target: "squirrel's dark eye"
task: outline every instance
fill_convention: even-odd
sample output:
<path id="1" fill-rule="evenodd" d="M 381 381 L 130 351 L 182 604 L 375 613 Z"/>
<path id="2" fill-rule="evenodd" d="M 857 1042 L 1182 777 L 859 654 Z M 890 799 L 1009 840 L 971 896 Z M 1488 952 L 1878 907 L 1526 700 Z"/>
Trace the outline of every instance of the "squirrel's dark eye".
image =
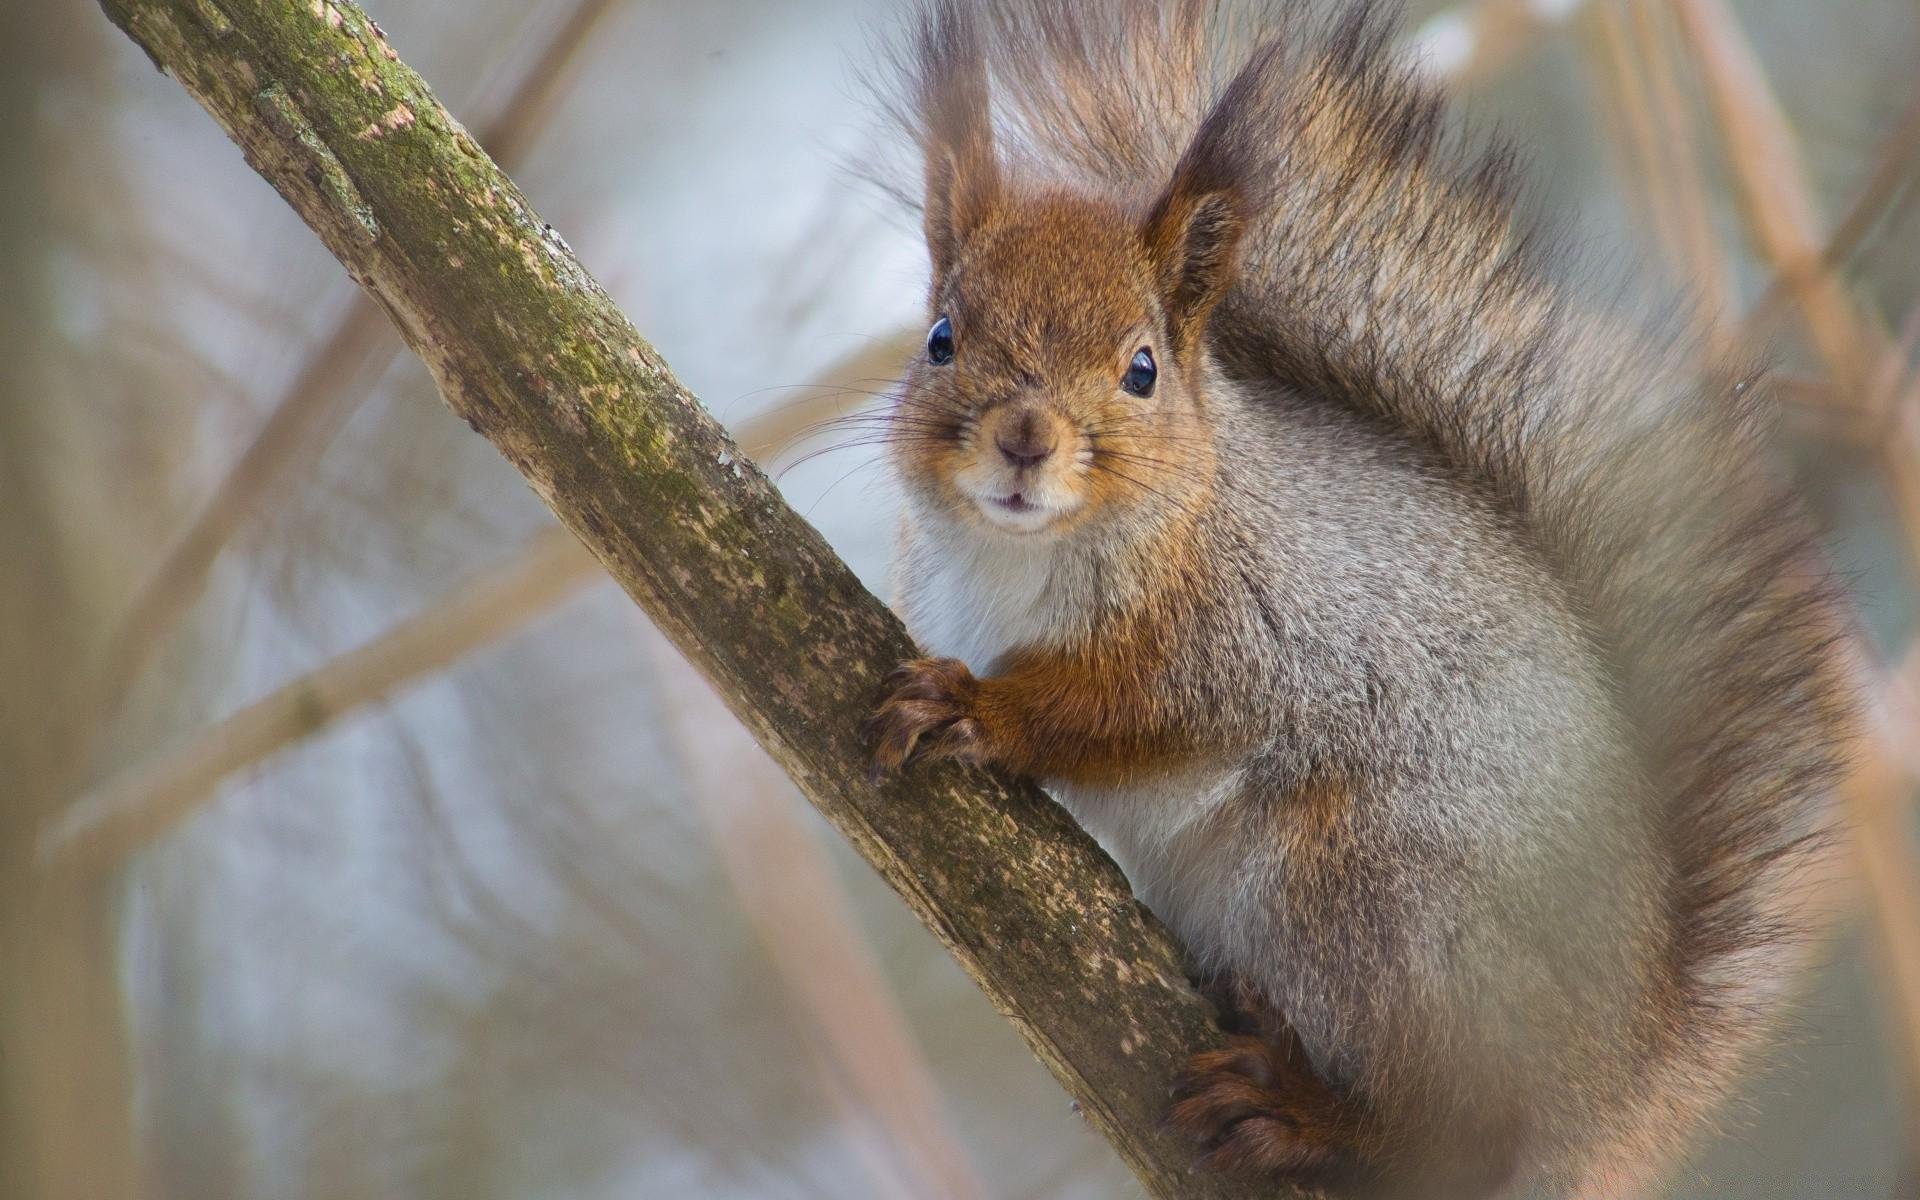
<path id="1" fill-rule="evenodd" d="M 1152 394 L 1157 376 L 1157 368 L 1151 350 L 1142 346 L 1134 355 L 1121 381 L 1123 390 L 1140 397 L 1148 397 Z"/>
<path id="2" fill-rule="evenodd" d="M 928 334 L 926 348 L 928 360 L 935 365 L 943 365 L 948 363 L 954 358 L 954 345 L 952 329 L 948 317 L 943 314 L 935 321 Z"/>

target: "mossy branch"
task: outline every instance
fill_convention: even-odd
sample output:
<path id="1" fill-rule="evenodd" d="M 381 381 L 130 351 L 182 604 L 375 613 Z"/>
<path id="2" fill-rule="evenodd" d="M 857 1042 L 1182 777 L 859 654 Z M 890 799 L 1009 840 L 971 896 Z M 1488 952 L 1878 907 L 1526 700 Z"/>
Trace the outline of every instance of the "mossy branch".
<path id="1" fill-rule="evenodd" d="M 449 407 L 491 441 L 715 687 L 804 792 L 940 937 L 1157 1197 L 1271 1196 L 1270 1189 L 1188 1173 L 1188 1150 L 1158 1132 L 1169 1079 L 1185 1054 L 1214 1038 L 1208 1006 L 1187 986 L 1176 944 L 1133 900 L 1117 868 L 1037 789 L 943 765 L 879 786 L 868 781 L 858 727 L 888 670 L 912 650 L 902 629 L 681 385 L 518 190 L 397 56 L 377 26 L 347 0 L 101 0 L 107 15 L 205 107 L 383 309 L 430 368 Z"/>

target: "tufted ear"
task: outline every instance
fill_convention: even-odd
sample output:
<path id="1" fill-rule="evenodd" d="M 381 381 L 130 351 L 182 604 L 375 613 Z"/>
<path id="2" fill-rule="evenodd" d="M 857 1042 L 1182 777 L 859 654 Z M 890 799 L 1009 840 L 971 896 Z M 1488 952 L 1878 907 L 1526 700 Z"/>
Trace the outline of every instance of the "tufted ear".
<path id="1" fill-rule="evenodd" d="M 1240 242 L 1250 220 L 1265 208 L 1279 167 L 1273 159 L 1274 130 L 1288 128 L 1282 87 L 1283 45 L 1277 41 L 1261 49 L 1221 95 L 1197 129 L 1175 167 L 1169 183 L 1149 211 L 1139 233 L 1170 322 L 1176 355 L 1197 347 L 1209 313 L 1230 288 L 1238 268 Z"/>
<path id="2" fill-rule="evenodd" d="M 1244 201 L 1237 188 L 1209 186 L 1192 171 L 1181 169 L 1148 214 L 1140 234 L 1170 326 L 1174 355 L 1184 366 L 1192 361 L 1187 355 L 1198 345 L 1209 312 L 1225 293 L 1234 276 L 1240 239 L 1245 228 Z"/>
<path id="3" fill-rule="evenodd" d="M 988 76 L 982 45 L 972 14 L 951 0 L 941 0 L 929 7 L 920 29 L 916 50 L 919 85 L 920 140 L 925 163 L 924 227 L 936 289 L 952 269 L 967 238 L 986 220 L 1000 192 L 999 170 L 994 156 Z"/>

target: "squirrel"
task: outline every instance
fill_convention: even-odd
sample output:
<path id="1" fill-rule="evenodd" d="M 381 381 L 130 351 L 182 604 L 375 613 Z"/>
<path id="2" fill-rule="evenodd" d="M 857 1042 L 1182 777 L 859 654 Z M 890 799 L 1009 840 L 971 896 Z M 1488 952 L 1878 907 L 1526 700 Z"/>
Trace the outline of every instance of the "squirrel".
<path id="1" fill-rule="evenodd" d="M 1854 715 L 1842 606 L 1807 521 L 1765 461 L 1760 378 L 1709 363 L 1683 334 L 1642 328 L 1582 304 L 1540 222 L 1522 216 L 1513 152 L 1447 132 L 1440 97 L 1392 48 L 1396 17 L 1383 5 L 1346 0 L 1332 13 L 1292 0 L 925 0 L 898 57 L 904 86 L 891 105 L 923 163 L 930 334 L 893 395 L 885 441 L 905 493 L 895 603 L 925 656 L 902 665 L 869 723 L 876 771 L 931 757 L 994 765 L 1037 780 L 1109 851 L 1227 1009 L 1225 1043 L 1196 1053 L 1173 1085 L 1169 1121 L 1210 1167 L 1397 1196 L 1614 1195 L 1644 1185 L 1685 1146 L 1777 1024 L 1805 952 L 1798 890 L 1817 860 Z"/>

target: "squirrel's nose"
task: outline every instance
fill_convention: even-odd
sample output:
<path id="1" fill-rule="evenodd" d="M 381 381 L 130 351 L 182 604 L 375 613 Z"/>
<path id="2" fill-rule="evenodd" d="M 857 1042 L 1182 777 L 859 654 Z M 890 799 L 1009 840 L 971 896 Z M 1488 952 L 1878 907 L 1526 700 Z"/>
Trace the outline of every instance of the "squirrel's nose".
<path id="1" fill-rule="evenodd" d="M 1033 411 L 1025 411 L 1013 420 L 1004 423 L 995 434 L 995 444 L 1005 458 L 1017 468 L 1023 469 L 1035 466 L 1046 460 L 1055 450 L 1057 439 L 1051 423 L 1042 419 Z"/>

